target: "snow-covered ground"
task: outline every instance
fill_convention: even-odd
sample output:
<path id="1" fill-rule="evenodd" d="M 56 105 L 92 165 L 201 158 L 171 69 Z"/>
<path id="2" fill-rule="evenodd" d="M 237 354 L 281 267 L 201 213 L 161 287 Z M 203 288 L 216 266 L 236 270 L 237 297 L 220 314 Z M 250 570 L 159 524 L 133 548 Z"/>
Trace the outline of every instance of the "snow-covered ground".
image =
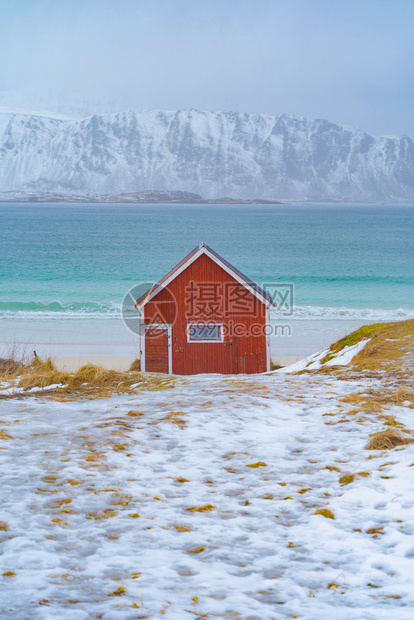
<path id="1" fill-rule="evenodd" d="M 290 618 L 350 620 L 412 619 L 414 615 L 414 541 L 413 444 L 384 452 L 364 450 L 370 434 L 383 426 L 377 415 L 346 415 L 352 406 L 339 400 L 345 395 L 376 386 L 377 379 L 349 378 L 319 374 L 291 375 L 276 373 L 253 377 L 201 376 L 178 380 L 174 388 L 95 400 L 57 402 L 46 397 L 0 400 L 0 450 L 1 468 L 0 541 L 1 617 L 19 620 L 164 618 L 178 620 L 188 618 L 275 619 Z M 390 411 L 409 428 L 414 426 L 414 409 L 395 405 Z M 352 483 L 344 485 L 338 480 L 346 473 L 358 474 Z M 335 519 L 313 514 L 322 507 L 331 510 Z"/>

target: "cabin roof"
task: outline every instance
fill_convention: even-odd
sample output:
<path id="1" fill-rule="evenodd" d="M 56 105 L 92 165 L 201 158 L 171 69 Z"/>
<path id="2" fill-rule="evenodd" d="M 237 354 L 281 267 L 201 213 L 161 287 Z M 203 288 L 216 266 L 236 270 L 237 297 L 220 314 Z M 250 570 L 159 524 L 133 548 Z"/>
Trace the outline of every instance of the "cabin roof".
<path id="1" fill-rule="evenodd" d="M 259 286 L 211 248 L 204 243 L 201 243 L 186 256 L 160 280 L 136 300 L 135 308 L 143 306 L 147 303 L 166 286 L 181 273 L 202 254 L 208 255 L 214 262 L 220 266 L 235 279 L 242 284 L 263 303 L 268 307 L 274 307 L 274 303 L 269 293 L 265 291 Z"/>

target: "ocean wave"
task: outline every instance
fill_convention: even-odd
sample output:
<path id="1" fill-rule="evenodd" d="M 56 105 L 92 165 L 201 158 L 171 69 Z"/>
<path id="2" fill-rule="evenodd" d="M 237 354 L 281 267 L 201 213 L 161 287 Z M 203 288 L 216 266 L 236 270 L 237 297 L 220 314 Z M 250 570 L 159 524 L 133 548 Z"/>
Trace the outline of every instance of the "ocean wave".
<path id="1" fill-rule="evenodd" d="M 121 304 L 80 301 L 65 303 L 56 302 L 45 303 L 33 301 L 29 302 L 0 302 L 0 318 L 32 320 L 93 319 L 121 319 Z M 314 306 L 309 305 L 305 306 L 295 306 L 292 315 L 286 315 L 280 312 L 273 310 L 270 315 L 272 322 L 303 320 L 356 320 L 370 322 L 394 321 L 414 318 L 414 308 L 382 309 Z"/>
<path id="2" fill-rule="evenodd" d="M 79 301 L 63 304 L 57 301 L 48 303 L 33 301 L 29 302 L 0 302 L 0 317 L 4 318 L 37 319 L 35 320 L 66 319 L 98 318 L 102 319 L 109 318 L 119 318 L 121 311 L 121 304 L 106 303 L 102 304 L 94 302 L 87 302 Z"/>
<path id="3" fill-rule="evenodd" d="M 338 307 L 310 306 L 296 306 L 293 310 L 293 314 L 289 316 L 277 311 L 271 311 L 271 319 L 279 321 L 284 320 L 354 320 L 376 322 L 391 321 L 395 321 L 414 318 L 414 309 L 403 308 L 393 309 L 356 308 Z"/>

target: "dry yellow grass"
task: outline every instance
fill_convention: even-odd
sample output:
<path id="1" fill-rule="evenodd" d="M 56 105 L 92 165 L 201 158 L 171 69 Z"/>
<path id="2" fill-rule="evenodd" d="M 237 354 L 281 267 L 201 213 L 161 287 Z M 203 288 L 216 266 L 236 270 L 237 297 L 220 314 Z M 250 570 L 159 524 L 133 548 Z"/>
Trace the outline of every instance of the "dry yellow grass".
<path id="1" fill-rule="evenodd" d="M 405 435 L 399 430 L 395 428 L 390 428 L 371 435 L 371 438 L 365 447 L 368 450 L 386 450 L 395 448 L 397 446 L 406 445 L 414 443 L 414 438 Z"/>
<path id="2" fill-rule="evenodd" d="M 173 526 L 176 530 L 178 532 L 188 532 L 192 531 L 192 528 L 188 526 L 181 524 L 174 524 Z"/>
<path id="3" fill-rule="evenodd" d="M 341 485 L 345 485 L 349 484 L 353 482 L 355 478 L 355 474 L 345 474 L 345 475 L 339 478 L 339 482 Z"/>
<path id="4" fill-rule="evenodd" d="M 372 472 L 366 471 L 361 471 L 363 472 L 351 473 L 345 474 L 339 478 L 339 483 L 344 486 L 353 482 L 357 477 L 361 477 L 365 478 L 370 476 Z"/>
<path id="5" fill-rule="evenodd" d="M 140 372 L 141 370 L 141 362 L 139 358 L 136 358 L 129 368 L 130 371 L 136 372 Z"/>
<path id="6" fill-rule="evenodd" d="M 199 507 L 193 507 L 187 508 L 187 511 L 192 512 L 201 512 L 199 513 L 215 510 L 216 507 L 215 506 L 211 504 L 207 504 Z"/>
<path id="7" fill-rule="evenodd" d="M 386 323 L 380 323 L 364 326 L 331 345 L 329 352 L 321 361 L 322 367 L 315 370 L 305 369 L 295 374 L 311 373 L 320 374 L 345 374 L 351 371 L 364 371 L 365 375 L 370 372 L 378 373 L 378 371 L 392 372 L 399 376 L 403 376 L 405 371 L 404 364 L 408 353 L 412 352 L 414 343 L 414 318 L 410 320 Z M 365 339 L 369 340 L 360 352 L 356 354 L 349 366 L 326 366 L 326 362 L 331 360 L 346 347 L 355 345 Z M 411 365 L 410 375 L 413 370 Z"/>
<path id="8" fill-rule="evenodd" d="M 72 500 L 71 498 L 67 498 L 60 500 L 56 500 L 56 501 L 49 504 L 49 507 L 52 508 L 59 508 L 64 505 L 69 504 L 73 501 Z"/>
<path id="9" fill-rule="evenodd" d="M 414 390 L 411 389 L 404 385 L 400 385 L 395 392 L 393 396 L 394 403 L 398 405 L 401 405 L 407 401 L 414 405 Z"/>
<path id="10" fill-rule="evenodd" d="M 334 513 L 329 509 L 327 508 L 317 509 L 313 514 L 316 515 L 320 515 L 325 517 L 326 518 L 335 519 Z"/>
<path id="11" fill-rule="evenodd" d="M 367 534 L 374 535 L 384 535 L 383 527 L 379 528 L 371 528 L 367 530 L 366 531 Z"/>
<path id="12" fill-rule="evenodd" d="M 100 521 L 100 520 L 104 520 L 115 517 L 117 514 L 116 510 L 110 509 L 106 509 L 102 512 L 96 512 L 88 513 L 88 514 L 84 516 L 88 519 L 92 519 Z"/>
<path id="13" fill-rule="evenodd" d="M 178 426 L 179 426 L 179 428 L 183 429 L 185 428 L 187 424 L 186 420 L 183 419 L 177 416 L 183 415 L 187 415 L 184 412 L 180 411 L 176 412 L 172 411 L 166 415 L 162 418 L 152 423 L 157 424 L 165 422 L 169 422 Z"/>
<path id="14" fill-rule="evenodd" d="M 121 596 L 126 594 L 126 588 L 122 586 L 121 586 L 118 588 L 113 592 L 109 594 L 108 595 L 108 596 L 113 597 Z"/>
<path id="15" fill-rule="evenodd" d="M 203 546 L 193 546 L 186 549 L 187 553 L 192 554 L 199 554 L 205 551 L 205 547 Z"/>
<path id="16" fill-rule="evenodd" d="M 353 366 L 359 370 L 370 370 L 374 369 L 399 370 L 402 362 L 408 351 L 413 344 L 414 332 L 414 319 L 411 320 L 367 326 L 371 328 L 369 336 L 370 340 L 360 352 L 355 357 L 352 362 Z"/>
<path id="17" fill-rule="evenodd" d="M 265 467 L 268 465 L 265 462 L 259 461 L 258 462 L 250 464 L 247 464 L 246 467 L 252 468 Z"/>
<path id="18" fill-rule="evenodd" d="M 56 482 L 57 478 L 57 477 L 52 475 L 42 476 L 41 480 L 46 483 L 50 483 L 52 484 Z"/>
<path id="19" fill-rule="evenodd" d="M 352 393 L 340 399 L 340 402 L 357 405 L 357 406 L 347 413 L 352 415 L 362 411 L 366 413 L 381 413 L 387 407 L 395 405 L 400 406 L 404 403 L 409 403 L 410 408 L 414 408 L 414 391 L 405 385 L 400 385 L 396 388 L 369 389 L 364 392 L 360 392 Z"/>
<path id="20" fill-rule="evenodd" d="M 45 396 L 67 400 L 83 397 L 94 398 L 103 397 L 116 393 L 133 393 L 137 390 L 161 390 L 174 387 L 176 379 L 155 374 L 147 375 L 136 370 L 132 370 L 125 372 L 105 369 L 98 365 L 87 364 L 73 373 L 66 373 L 58 371 L 49 357 L 45 362 L 36 357 L 34 361 L 28 365 L 21 366 L 12 373 L 4 373 L 0 376 L 0 380 L 11 382 L 17 380 L 17 387 L 26 390 L 38 387 L 46 392 L 21 393 L 17 396 Z M 47 389 L 50 385 L 58 385 L 63 387 Z"/>

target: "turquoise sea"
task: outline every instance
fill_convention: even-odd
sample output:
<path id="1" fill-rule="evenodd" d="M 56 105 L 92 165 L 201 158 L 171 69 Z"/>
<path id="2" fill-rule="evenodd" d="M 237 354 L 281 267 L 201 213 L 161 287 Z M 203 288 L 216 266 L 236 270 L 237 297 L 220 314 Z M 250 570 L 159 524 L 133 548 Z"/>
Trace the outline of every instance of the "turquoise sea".
<path id="1" fill-rule="evenodd" d="M 130 342 L 119 318 L 123 296 L 138 283 L 156 281 L 198 244 L 204 241 L 259 284 L 272 282 L 293 283 L 295 287 L 295 313 L 289 320 L 292 325 L 312 321 L 307 328 L 325 333 L 327 322 L 340 326 L 342 321 L 365 323 L 383 320 L 396 320 L 414 316 L 414 209 L 412 205 L 372 204 L 215 205 L 35 204 L 2 203 L 0 210 L 0 340 L 33 342 L 108 346 L 112 349 Z"/>

